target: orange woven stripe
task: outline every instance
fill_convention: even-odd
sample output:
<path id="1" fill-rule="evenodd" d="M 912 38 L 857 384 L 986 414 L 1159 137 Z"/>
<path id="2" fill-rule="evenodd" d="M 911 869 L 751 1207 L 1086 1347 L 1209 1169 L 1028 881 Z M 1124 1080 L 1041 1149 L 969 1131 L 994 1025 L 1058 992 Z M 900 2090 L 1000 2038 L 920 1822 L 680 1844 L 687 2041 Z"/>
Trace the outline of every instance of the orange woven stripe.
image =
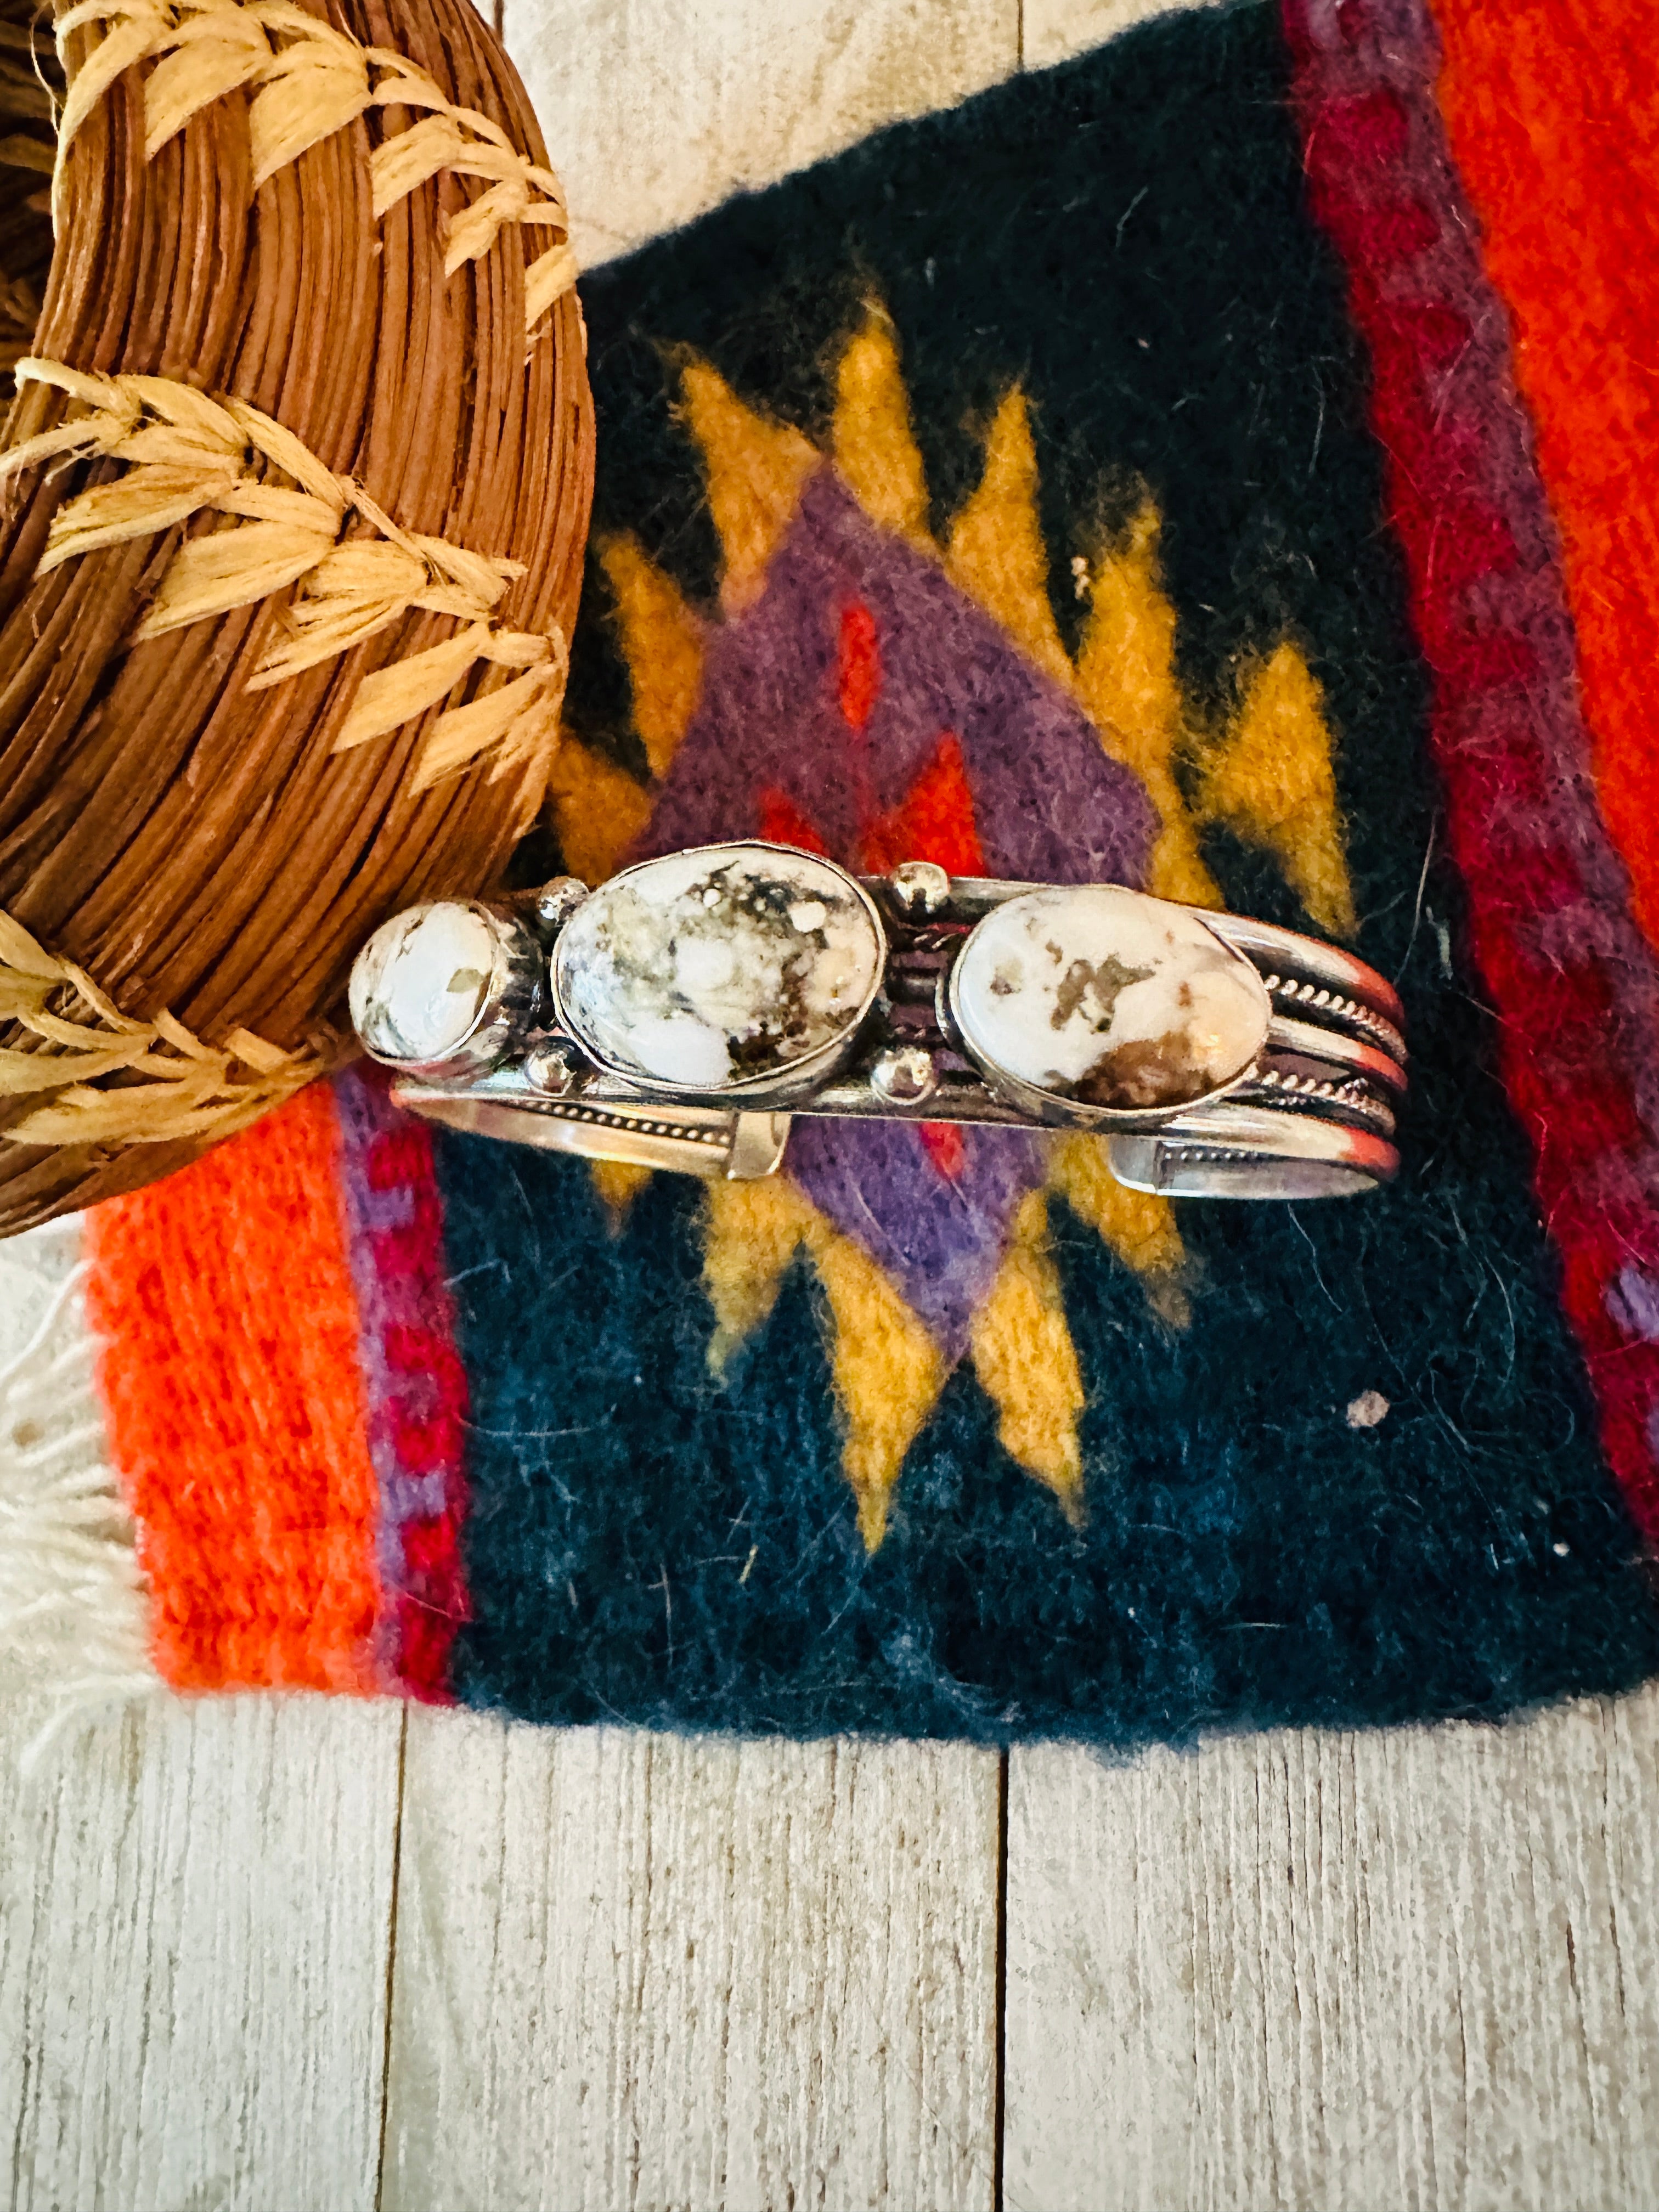
<path id="1" fill-rule="evenodd" d="M 1434 0 L 1445 54 L 1438 94 L 1455 158 L 1483 227 L 1485 258 L 1515 318 L 1516 377 L 1537 425 L 1542 471 L 1565 545 L 1566 574 L 1602 814 L 1632 873 L 1638 919 L 1659 944 L 1659 721 L 1652 710 L 1653 673 L 1659 656 L 1659 283 L 1654 226 L 1659 204 L 1659 15 L 1647 0 Z"/>
<path id="2" fill-rule="evenodd" d="M 100 1370 L 113 1451 L 140 1528 L 139 1554 L 154 1590 L 154 1656 L 163 1678 L 181 1689 L 287 1685 L 343 1692 L 379 1688 L 370 1656 L 378 1595 L 374 1564 L 376 1493 L 367 1443 L 357 1316 L 337 1199 L 338 1136 L 331 1094 L 317 1085 L 248 1132 L 161 1185 L 99 1207 L 88 1217 L 89 1316 L 105 1342 Z"/>

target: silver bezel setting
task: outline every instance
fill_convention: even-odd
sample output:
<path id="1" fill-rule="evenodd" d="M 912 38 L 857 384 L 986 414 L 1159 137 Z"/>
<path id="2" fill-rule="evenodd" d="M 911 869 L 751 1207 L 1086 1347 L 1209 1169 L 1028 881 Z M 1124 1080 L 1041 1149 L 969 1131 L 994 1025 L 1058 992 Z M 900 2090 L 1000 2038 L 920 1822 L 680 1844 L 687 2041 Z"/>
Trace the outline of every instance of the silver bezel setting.
<path id="1" fill-rule="evenodd" d="M 989 1090 L 1023 1117 L 1046 1126 L 1110 1133 L 1155 1130 L 1166 1125 L 1175 1115 L 1212 1105 L 1233 1095 L 1255 1079 L 1272 1025 L 1273 1006 L 1256 965 L 1194 909 L 1137 892 L 1130 895 L 1204 927 L 1220 950 L 1247 976 L 1260 1012 L 1260 1036 L 1254 1054 L 1235 1076 L 1190 1101 L 1140 1109 L 1098 1106 L 1044 1090 L 1002 1067 L 975 1043 L 963 1018 L 958 988 L 964 962 L 985 923 L 1019 896 L 1070 887 L 1022 884 L 1007 887 L 1011 896 L 988 902 L 952 962 L 940 992 L 948 1033 L 977 1069 Z"/>
<path id="2" fill-rule="evenodd" d="M 742 1103 L 745 1107 L 785 1106 L 806 1098 L 857 1058 L 865 1024 L 882 995 L 891 946 L 881 910 L 863 881 L 826 856 L 759 839 L 744 839 L 681 848 L 665 858 L 696 860 L 754 854 L 805 859 L 832 874 L 851 896 L 869 922 L 877 954 L 872 983 L 837 1036 L 780 1071 L 772 1071 L 717 1086 L 672 1085 L 673 1096 L 711 1105 Z M 646 1097 L 672 1087 L 619 1064 L 574 1012 L 569 1002 L 568 939 L 562 933 L 553 948 L 550 966 L 550 985 L 556 1026 L 574 1040 L 594 1067 L 613 1081 L 626 1084 Z M 620 872 L 602 887 L 607 892 L 659 864 L 648 859 Z"/>
<path id="3" fill-rule="evenodd" d="M 526 1033 L 535 1026 L 546 1006 L 547 957 L 534 934 L 514 916 L 483 900 L 425 901 L 393 918 L 398 921 L 423 916 L 442 906 L 460 906 L 483 921 L 491 940 L 492 959 L 489 980 L 469 1028 L 454 1046 L 436 1060 L 416 1061 L 376 1052 L 359 1034 L 368 1056 L 403 1076 L 435 1085 L 471 1082 L 494 1071 L 520 1046 Z"/>

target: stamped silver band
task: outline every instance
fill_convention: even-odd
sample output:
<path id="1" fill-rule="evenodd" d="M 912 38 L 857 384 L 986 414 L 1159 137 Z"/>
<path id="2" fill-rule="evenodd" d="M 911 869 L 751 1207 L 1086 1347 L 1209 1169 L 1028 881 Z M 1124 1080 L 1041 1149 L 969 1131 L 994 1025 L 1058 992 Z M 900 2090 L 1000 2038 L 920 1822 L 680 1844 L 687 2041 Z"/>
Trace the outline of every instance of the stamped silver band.
<path id="1" fill-rule="evenodd" d="M 1108 1145 L 1114 1176 L 1130 1188 L 1171 1197 L 1183 1196 L 1297 1200 L 1358 1194 L 1393 1178 L 1399 1164 L 1393 1146 L 1377 1135 L 1315 1118 L 1292 1123 L 1277 1113 L 1231 1103 L 1182 1116 L 1154 1134 L 1113 1137 Z"/>
<path id="2" fill-rule="evenodd" d="M 489 1078 L 458 1093 L 405 1081 L 392 1085 L 393 1102 L 456 1131 L 556 1151 L 717 1179 L 757 1180 L 775 1172 L 781 1163 L 791 1116 L 785 1115 L 684 1106 L 665 1113 L 616 1099 L 566 1103 L 530 1094 L 510 1074 L 494 1088 Z"/>
<path id="3" fill-rule="evenodd" d="M 366 1050 L 398 1073 L 398 1101 L 450 1127 L 539 1146 L 706 1176 L 748 1178 L 776 1170 L 793 1113 L 1086 1130 L 1106 1137 L 1120 1181 L 1174 1195 L 1305 1198 L 1372 1188 L 1395 1173 L 1395 1121 L 1407 1086 L 1401 1007 L 1384 979 L 1341 951 L 1248 919 L 1182 907 L 1115 885 L 1039 885 L 952 877 L 924 862 L 861 880 L 821 856 L 742 840 L 639 863 L 594 891 L 568 878 L 507 902 L 459 902 L 410 909 L 375 933 L 353 969 L 351 1014 Z"/>

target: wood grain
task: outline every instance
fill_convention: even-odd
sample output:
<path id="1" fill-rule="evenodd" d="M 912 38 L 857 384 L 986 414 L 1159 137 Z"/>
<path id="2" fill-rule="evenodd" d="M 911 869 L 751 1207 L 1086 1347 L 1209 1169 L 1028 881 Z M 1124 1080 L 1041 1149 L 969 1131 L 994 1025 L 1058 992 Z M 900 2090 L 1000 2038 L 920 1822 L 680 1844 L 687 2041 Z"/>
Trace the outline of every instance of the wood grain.
<path id="1" fill-rule="evenodd" d="M 1033 69 L 1048 67 L 1101 44 L 1142 21 L 1194 7 L 1221 4 L 1221 0 L 1024 0 L 1021 52 L 1024 67 Z"/>
<path id="2" fill-rule="evenodd" d="M 6 2203 L 38 2212 L 368 2212 L 376 2195 L 400 1711 L 333 1700 L 252 1698 L 184 1703 L 158 1698 L 67 1745 L 29 1780 L 19 1774 L 19 1755 L 40 1717 L 25 1700 L 0 1706 L 0 2135 Z"/>
<path id="3" fill-rule="evenodd" d="M 586 268 L 690 219 L 739 189 L 757 187 L 850 144 L 890 121 L 948 106 L 1014 72 L 1018 64 L 1019 0 L 504 0 L 505 40 L 525 79 L 568 197 L 579 262 Z"/>
<path id="4" fill-rule="evenodd" d="M 1457 1726 L 1368 1735 L 1282 1734 L 1231 1739 L 1188 1756 L 1159 1751 L 1126 1768 L 1059 1749 L 1016 1753 L 1011 1771 L 1005 2169 L 1010 2212 L 1231 2207 L 1632 2208 L 1659 2203 L 1659 1929 L 1654 1913 L 1659 1778 L 1659 1687 L 1617 1704 L 1573 1705 L 1498 1729 Z"/>
<path id="5" fill-rule="evenodd" d="M 543 1734 L 465 1715 L 411 1713 L 398 1832 L 399 1713 L 329 1700 L 149 1705 L 65 1746 L 32 1784 L 15 1768 L 40 1716 L 27 1702 L 0 1708 L 0 2166 L 12 2207 L 422 2212 L 619 2206 L 981 2208 L 992 2203 L 996 2101 L 997 1763 L 962 1747 L 759 1745 L 589 1732 Z M 1653 1910 L 1659 1814 L 1659 1690 L 1492 1729 L 1242 1738 L 1113 1768 L 1073 1750 L 1012 1756 L 1007 1869 L 1005 2202 L 1023 2212 L 1121 2207 L 1647 2208 L 1659 2203 L 1659 1945 Z M 1013 70 L 1048 64 L 1163 9 L 1153 0 L 507 0 L 507 30 L 570 191 L 581 255 L 590 264 L 902 116 L 950 104 Z M 0 1269 L 0 1340 L 28 1323 L 28 1297 Z"/>
<path id="6" fill-rule="evenodd" d="M 385 2212 L 468 2208 L 829 2207 L 988 2208 L 992 2203 L 998 1777 L 995 1756 L 957 1747 L 752 1744 L 600 1731 L 545 1732 L 482 1717 L 410 1716 L 386 2124 Z"/>

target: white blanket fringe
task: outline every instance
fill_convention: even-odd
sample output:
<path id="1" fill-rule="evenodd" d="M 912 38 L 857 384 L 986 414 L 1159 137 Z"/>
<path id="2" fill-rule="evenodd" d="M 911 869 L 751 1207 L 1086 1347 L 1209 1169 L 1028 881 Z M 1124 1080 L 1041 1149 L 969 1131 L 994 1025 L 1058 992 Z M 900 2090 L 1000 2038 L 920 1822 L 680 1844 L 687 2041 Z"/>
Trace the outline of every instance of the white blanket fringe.
<path id="1" fill-rule="evenodd" d="M 78 1264 L 58 1288 L 31 1340 L 0 1372 L 0 1679 L 9 1690 L 45 1693 L 50 1717 L 24 1751 L 26 1770 L 70 1727 L 161 1687 L 148 1648 L 149 1604 L 136 1550 L 136 1530 L 107 1455 L 103 1410 L 95 1389 L 95 1343 L 82 1310 L 86 1267 Z"/>

